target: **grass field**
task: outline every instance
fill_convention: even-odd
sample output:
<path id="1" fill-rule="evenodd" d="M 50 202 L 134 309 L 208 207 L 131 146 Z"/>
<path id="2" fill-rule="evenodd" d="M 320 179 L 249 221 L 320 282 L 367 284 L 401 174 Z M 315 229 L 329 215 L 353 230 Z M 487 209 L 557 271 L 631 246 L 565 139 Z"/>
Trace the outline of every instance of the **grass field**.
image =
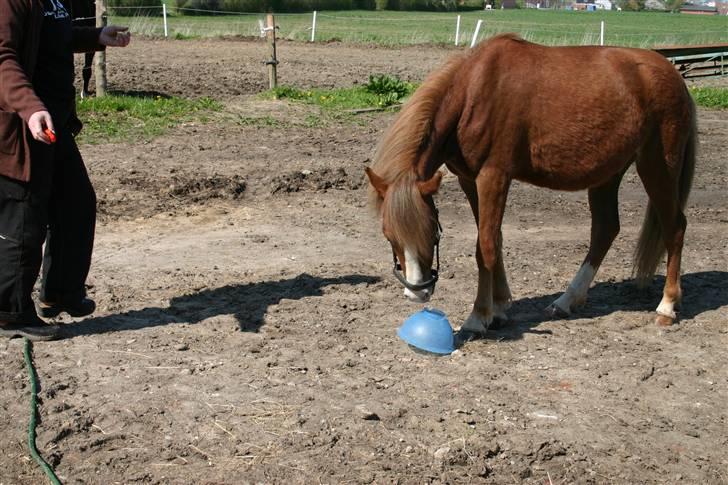
<path id="1" fill-rule="evenodd" d="M 132 96 L 121 94 L 113 94 L 103 97 L 94 97 L 78 100 L 77 109 L 79 116 L 85 123 L 79 139 L 81 143 L 117 142 L 150 139 L 160 135 L 168 129 L 181 123 L 193 120 L 203 122 L 207 121 L 209 114 L 223 109 L 221 104 L 208 98 L 189 100 L 175 97 L 145 96 Z"/>
<path id="2" fill-rule="evenodd" d="M 470 44 L 478 19 L 483 21 L 478 40 L 503 32 L 516 32 L 528 40 L 551 45 L 567 44 L 572 45 L 598 44 L 600 39 L 600 22 L 605 21 L 605 44 L 641 47 L 651 47 L 663 45 L 728 43 L 728 16 L 695 16 L 680 14 L 645 12 L 641 13 L 608 11 L 584 12 L 527 9 L 517 10 L 476 11 L 457 13 L 399 12 L 391 11 L 346 11 L 318 13 L 315 40 L 323 42 L 337 40 L 345 42 L 390 45 L 429 43 L 454 44 L 457 16 L 461 15 L 460 45 Z M 237 35 L 242 36 L 259 36 L 259 14 L 187 16 L 172 13 L 168 18 L 169 36 L 173 38 L 193 38 Z M 311 39 L 312 13 L 302 14 L 281 14 L 276 16 L 279 38 L 303 41 Z M 162 17 L 113 18 L 114 22 L 130 25 L 133 32 L 144 35 L 163 36 Z"/>

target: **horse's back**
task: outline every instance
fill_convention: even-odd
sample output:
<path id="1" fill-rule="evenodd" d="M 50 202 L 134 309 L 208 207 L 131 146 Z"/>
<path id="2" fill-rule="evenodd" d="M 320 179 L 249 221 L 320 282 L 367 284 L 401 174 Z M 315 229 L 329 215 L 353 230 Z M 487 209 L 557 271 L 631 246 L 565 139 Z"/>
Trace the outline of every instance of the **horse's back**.
<path id="1" fill-rule="evenodd" d="M 534 44 L 512 36 L 499 36 L 477 49 L 460 77 L 466 92 L 463 102 L 464 118 L 471 121 L 461 125 L 461 141 L 484 139 L 493 158 L 514 161 L 513 175 L 525 181 L 558 189 L 577 190 L 591 186 L 618 172 L 632 159 L 645 138 L 664 122 L 689 127 L 691 100 L 680 76 L 666 59 L 655 52 L 638 49 L 590 46 L 570 47 L 550 47 Z"/>
<path id="2" fill-rule="evenodd" d="M 611 104 L 614 98 L 630 98 L 652 103 L 664 99 L 663 95 L 676 94 L 678 98 L 687 93 L 682 79 L 672 64 L 660 54 L 649 50 L 632 48 L 592 46 L 572 46 L 552 47 L 531 43 L 511 34 L 495 37 L 474 52 L 471 73 L 490 78 L 489 91 L 496 95 L 526 95 L 521 101 L 536 98 L 549 98 L 551 103 L 559 101 L 577 109 L 573 97 L 590 99 L 592 104 Z"/>

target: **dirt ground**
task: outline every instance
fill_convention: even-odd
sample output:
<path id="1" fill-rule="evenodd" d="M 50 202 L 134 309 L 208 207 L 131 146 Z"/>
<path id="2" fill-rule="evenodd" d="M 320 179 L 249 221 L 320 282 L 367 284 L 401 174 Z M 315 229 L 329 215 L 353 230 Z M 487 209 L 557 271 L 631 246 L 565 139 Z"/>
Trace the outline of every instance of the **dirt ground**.
<path id="1" fill-rule="evenodd" d="M 728 174 L 725 148 L 728 143 L 728 111 L 700 110 L 700 155 L 688 216 L 689 223 L 683 262 L 684 301 L 679 325 L 663 329 L 652 323 L 664 279 L 659 275 L 647 290 L 637 290 L 631 279 L 631 256 L 645 205 L 645 192 L 631 170 L 621 188 L 622 230 L 598 274 L 587 304 L 569 319 L 548 320 L 541 311 L 563 291 L 584 257 L 590 233 L 585 193 L 555 193 L 515 183 L 510 195 L 504 227 L 506 264 L 514 297 L 511 323 L 443 358 L 413 353 L 395 334 L 399 323 L 422 306 L 408 302 L 391 274 L 390 250 L 366 204 L 363 170 L 393 113 L 363 114 L 350 121 L 333 119 L 301 105 L 257 100 L 253 95 L 265 88 L 265 45 L 250 41 L 136 41 L 127 49 L 108 52 L 111 89 L 217 98 L 226 108 L 209 123 L 185 124 L 150 142 L 81 146 L 99 197 L 99 224 L 89 292 L 99 305 L 94 317 L 65 322 L 65 340 L 35 344 L 35 361 L 42 386 L 37 445 L 65 484 L 411 483 L 728 483 Z M 279 45 L 280 83 L 297 86 L 350 86 L 380 72 L 419 82 L 454 49 L 421 46 L 394 50 L 333 44 L 313 46 L 284 42 Z M 438 201 L 444 230 L 441 279 L 431 306 L 444 310 L 456 329 L 468 314 L 475 294 L 475 225 L 453 175 L 446 175 Z M 0 484 L 43 484 L 47 482 L 26 448 L 29 386 L 22 356 L 22 340 L 0 340 Z M 255 117 L 272 117 L 277 123 L 250 122 Z"/>

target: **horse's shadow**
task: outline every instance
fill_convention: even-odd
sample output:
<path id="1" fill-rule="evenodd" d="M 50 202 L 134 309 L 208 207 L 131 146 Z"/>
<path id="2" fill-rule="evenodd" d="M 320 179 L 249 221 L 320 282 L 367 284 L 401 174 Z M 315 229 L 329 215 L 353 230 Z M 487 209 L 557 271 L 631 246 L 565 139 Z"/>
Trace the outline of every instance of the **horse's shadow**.
<path id="1" fill-rule="evenodd" d="M 311 296 L 321 296 L 325 287 L 336 285 L 349 285 L 372 284 L 381 280 L 377 277 L 364 275 L 347 275 L 328 278 L 313 276 L 303 273 L 294 278 L 226 286 L 172 298 L 168 307 L 151 307 L 100 317 L 90 318 L 74 324 L 64 326 L 64 337 L 69 338 L 79 336 L 129 330 L 136 330 L 158 326 L 184 323 L 193 324 L 215 316 L 233 314 L 239 325 L 241 331 L 256 332 L 264 325 L 266 312 L 271 305 L 276 305 L 283 299 L 296 300 Z"/>
<path id="2" fill-rule="evenodd" d="M 642 289 L 638 288 L 634 280 L 628 280 L 617 282 L 600 282 L 590 288 L 586 305 L 575 309 L 570 319 L 585 319 L 605 316 L 620 310 L 638 312 L 654 312 L 661 298 L 665 280 L 664 276 L 656 276 L 651 285 Z M 690 319 L 706 311 L 717 309 L 728 304 L 728 272 L 718 271 L 709 271 L 682 275 L 681 282 L 683 297 L 681 308 L 678 314 L 680 319 Z M 554 320 L 543 311 L 563 292 L 515 300 L 507 313 L 515 319 L 511 321 L 492 325 L 484 339 L 515 340 L 522 338 L 525 333 L 552 333 L 548 330 L 541 330 L 537 328 L 542 322 Z M 459 344 L 473 339 L 473 335 L 456 335 Z"/>

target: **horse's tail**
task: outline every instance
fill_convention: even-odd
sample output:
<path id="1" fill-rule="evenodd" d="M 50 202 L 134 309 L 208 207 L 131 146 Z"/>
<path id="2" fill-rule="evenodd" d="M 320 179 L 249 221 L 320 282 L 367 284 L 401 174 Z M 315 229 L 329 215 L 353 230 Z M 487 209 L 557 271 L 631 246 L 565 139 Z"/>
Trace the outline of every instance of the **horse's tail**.
<path id="1" fill-rule="evenodd" d="M 646 285 L 655 273 L 658 265 L 662 259 L 666 250 L 662 233 L 662 229 L 654 206 L 651 201 L 648 205 L 634 257 L 634 271 L 638 285 L 642 287 Z M 684 153 L 682 167 L 678 183 L 679 209 L 684 210 L 691 190 L 695 167 L 697 142 L 697 135 L 696 112 L 694 103 L 690 97 L 691 124 Z"/>

